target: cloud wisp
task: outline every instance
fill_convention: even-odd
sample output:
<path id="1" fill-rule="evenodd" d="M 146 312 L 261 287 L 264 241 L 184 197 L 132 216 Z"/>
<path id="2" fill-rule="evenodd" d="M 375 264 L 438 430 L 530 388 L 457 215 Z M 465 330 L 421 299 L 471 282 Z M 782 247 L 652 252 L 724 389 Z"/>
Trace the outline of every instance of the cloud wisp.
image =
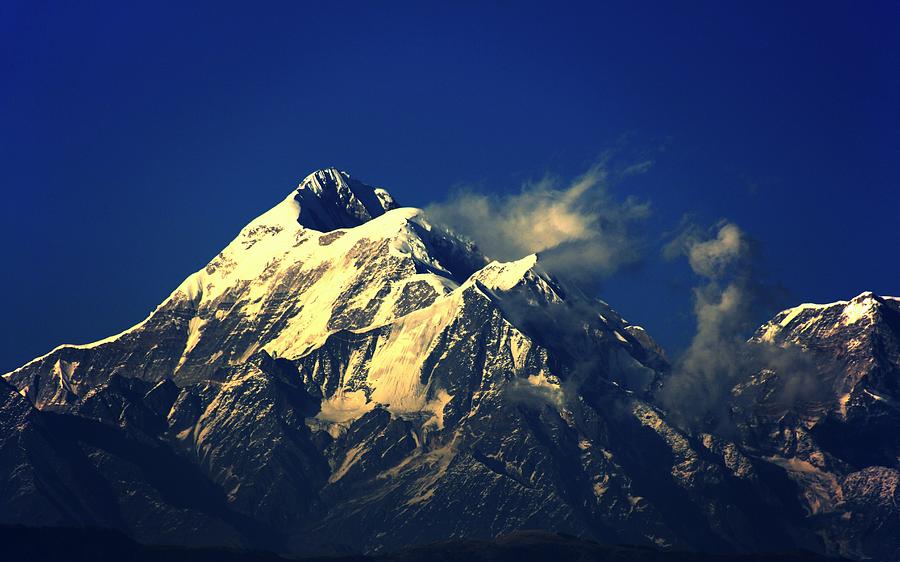
<path id="1" fill-rule="evenodd" d="M 697 325 L 696 332 L 688 348 L 674 366 L 673 372 L 660 393 L 660 401 L 687 425 L 697 425 L 709 422 L 720 423 L 727 418 L 726 406 L 730 390 L 747 365 L 742 357 L 746 350 L 746 334 L 752 327 L 753 308 L 758 298 L 758 288 L 751 282 L 750 245 L 741 229 L 733 223 L 723 221 L 709 234 L 694 226 L 689 227 L 679 236 L 664 248 L 664 256 L 670 260 L 680 256 L 686 257 L 694 273 L 706 281 L 693 289 L 694 309 Z"/>
<path id="2" fill-rule="evenodd" d="M 554 176 L 524 185 L 518 193 L 500 196 L 462 190 L 445 202 L 430 205 L 425 211 L 433 220 L 471 238 L 488 257 L 502 261 L 512 261 L 537 252 L 543 266 L 551 272 L 581 280 L 603 278 L 623 267 L 638 262 L 640 255 L 639 243 L 633 233 L 634 226 L 650 214 L 649 205 L 629 198 L 619 202 L 609 194 L 606 170 L 598 164 L 567 185 Z"/>
<path id="3" fill-rule="evenodd" d="M 697 329 L 689 347 L 675 364 L 671 375 L 659 394 L 660 402 L 686 427 L 729 432 L 733 429 L 733 408 L 739 405 L 733 392 L 737 383 L 765 369 L 781 373 L 781 392 L 771 399 L 784 405 L 811 398 L 820 391 L 816 383 L 816 363 L 810 355 L 799 348 L 774 346 L 759 342 L 749 342 L 748 337 L 755 329 L 761 310 L 771 309 L 778 292 L 774 286 L 764 283 L 757 269 L 755 245 L 738 226 L 724 220 L 709 232 L 691 225 L 663 249 L 666 259 L 685 257 L 696 275 L 704 282 L 693 289 L 694 307 Z"/>

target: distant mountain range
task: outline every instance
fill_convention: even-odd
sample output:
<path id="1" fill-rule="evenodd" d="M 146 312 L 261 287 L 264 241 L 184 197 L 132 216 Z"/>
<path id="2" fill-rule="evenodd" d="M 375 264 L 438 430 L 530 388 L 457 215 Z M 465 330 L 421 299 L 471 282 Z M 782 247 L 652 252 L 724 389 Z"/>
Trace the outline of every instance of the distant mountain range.
<path id="1" fill-rule="evenodd" d="M 0 384 L 0 523 L 40 526 L 107 528 L 148 544 L 261 549 L 296 556 L 392 552 L 454 539 L 454 549 L 524 530 L 541 529 L 606 544 L 637 544 L 632 560 L 653 560 L 658 550 L 745 553 L 805 551 L 857 559 L 900 559 L 898 385 L 900 381 L 900 300 L 864 293 L 847 302 L 801 306 L 780 313 L 757 331 L 747 346 L 797 349 L 814 373 L 783 362 L 746 373 L 730 392 L 731 432 L 682 428 L 656 397 L 672 372 L 666 356 L 644 328 L 630 324 L 610 307 L 545 270 L 536 254 L 509 263 L 492 262 L 463 237 L 431 222 L 421 210 L 399 207 L 385 190 L 370 187 L 334 168 L 313 172 L 283 201 L 245 227 L 208 265 L 188 277 L 148 318 L 125 332 L 89 345 L 63 345 L 2 377 Z"/>

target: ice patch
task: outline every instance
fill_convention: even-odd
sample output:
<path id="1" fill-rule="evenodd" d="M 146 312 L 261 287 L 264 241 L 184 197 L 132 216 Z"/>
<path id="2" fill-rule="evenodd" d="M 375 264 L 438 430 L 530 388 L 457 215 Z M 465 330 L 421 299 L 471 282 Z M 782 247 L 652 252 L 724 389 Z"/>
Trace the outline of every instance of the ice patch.
<path id="1" fill-rule="evenodd" d="M 433 423 L 439 431 L 444 429 L 444 411 L 448 403 L 452 400 L 453 396 L 449 394 L 446 390 L 441 389 L 437 391 L 437 396 L 426 404 L 423 410 L 431 413 L 433 417 L 426 425 Z"/>
<path id="2" fill-rule="evenodd" d="M 328 484 L 332 484 L 344 477 L 351 467 L 355 464 L 358 459 L 360 454 L 364 450 L 366 442 L 358 444 L 350 449 L 346 454 L 339 468 L 332 473 L 328 480 Z"/>
<path id="3" fill-rule="evenodd" d="M 843 325 L 849 325 L 854 324 L 863 319 L 871 317 L 874 311 L 876 301 L 870 296 L 864 296 L 865 294 L 858 297 L 845 306 L 841 316 Z"/>
<path id="4" fill-rule="evenodd" d="M 778 456 L 765 457 L 766 460 L 784 469 L 792 479 L 799 484 L 806 502 L 806 507 L 811 515 L 833 511 L 835 504 L 842 499 L 842 489 L 835 475 L 822 470 L 805 460 L 794 458 L 786 458 Z"/>
<path id="5" fill-rule="evenodd" d="M 427 387 L 421 383 L 423 364 L 436 345 L 439 336 L 456 316 L 460 302 L 460 293 L 454 293 L 440 300 L 428 308 L 411 313 L 394 324 L 387 339 L 377 347 L 371 361 L 367 381 L 372 390 L 371 397 L 373 401 L 387 406 L 390 413 L 399 414 L 421 411 L 425 407 Z"/>
<path id="6" fill-rule="evenodd" d="M 849 392 L 839 397 L 839 407 L 842 417 L 846 419 L 847 415 L 848 403 L 851 397 L 851 393 Z"/>
<path id="7" fill-rule="evenodd" d="M 190 353 L 196 346 L 199 342 L 202 334 L 202 330 L 205 322 L 202 318 L 195 316 L 189 322 L 188 331 L 188 335 L 183 352 L 176 367 L 175 372 L 178 372 L 185 363 Z"/>
<path id="8" fill-rule="evenodd" d="M 344 423 L 360 417 L 375 408 L 375 402 L 370 402 L 366 397 L 365 392 L 361 390 L 353 391 L 338 390 L 333 396 L 326 400 L 322 401 L 320 412 L 315 416 L 318 420 L 335 423 Z"/>

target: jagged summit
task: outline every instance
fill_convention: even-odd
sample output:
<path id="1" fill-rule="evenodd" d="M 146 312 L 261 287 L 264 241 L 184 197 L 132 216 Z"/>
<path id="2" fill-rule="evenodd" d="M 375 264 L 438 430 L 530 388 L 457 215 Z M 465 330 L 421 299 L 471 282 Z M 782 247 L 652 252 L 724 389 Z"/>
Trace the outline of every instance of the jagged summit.
<path id="1" fill-rule="evenodd" d="M 830 370 L 818 380 L 827 397 L 834 400 L 833 406 L 845 417 L 849 407 L 861 400 L 870 401 L 876 396 L 898 394 L 897 367 L 890 358 L 900 347 L 900 301 L 897 297 L 881 296 L 867 290 L 851 299 L 825 304 L 806 303 L 783 311 L 758 329 L 752 340 L 784 347 L 792 345 L 834 358 L 835 368 Z"/>
<path id="2" fill-rule="evenodd" d="M 781 311 L 770 321 L 759 328 L 754 337 L 757 340 L 767 342 L 799 341 L 803 335 L 811 335 L 807 332 L 815 331 L 818 338 L 839 332 L 842 328 L 856 324 L 871 325 L 885 308 L 892 309 L 900 309 L 900 297 L 880 296 L 871 291 L 866 291 L 849 300 L 843 300 L 824 304 L 806 303 Z"/>
<path id="3" fill-rule="evenodd" d="M 397 207 L 396 202 L 386 190 L 369 186 L 351 177 L 349 173 L 332 167 L 314 171 L 303 180 L 289 199 L 295 201 L 299 206 L 298 222 L 305 227 L 324 232 L 357 226 L 383 214 L 387 211 Z"/>

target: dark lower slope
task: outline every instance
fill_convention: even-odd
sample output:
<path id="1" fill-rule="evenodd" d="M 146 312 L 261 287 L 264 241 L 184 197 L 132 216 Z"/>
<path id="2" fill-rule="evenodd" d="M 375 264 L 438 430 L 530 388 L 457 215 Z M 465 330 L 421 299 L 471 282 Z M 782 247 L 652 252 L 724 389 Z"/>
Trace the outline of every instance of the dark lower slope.
<path id="1" fill-rule="evenodd" d="M 305 562 L 415 562 L 419 561 L 444 562 L 541 562 L 548 560 L 567 562 L 824 562 L 840 560 L 804 552 L 758 555 L 714 555 L 690 552 L 665 552 L 646 547 L 603 545 L 569 536 L 535 531 L 506 535 L 491 541 L 450 541 L 431 544 L 379 555 L 292 559 Z M 0 543 L 5 560 L 52 560 L 60 562 L 283 562 L 290 560 L 268 552 L 222 549 L 150 546 L 139 544 L 118 531 L 95 529 L 56 528 L 40 528 L 16 526 L 0 526 Z"/>

